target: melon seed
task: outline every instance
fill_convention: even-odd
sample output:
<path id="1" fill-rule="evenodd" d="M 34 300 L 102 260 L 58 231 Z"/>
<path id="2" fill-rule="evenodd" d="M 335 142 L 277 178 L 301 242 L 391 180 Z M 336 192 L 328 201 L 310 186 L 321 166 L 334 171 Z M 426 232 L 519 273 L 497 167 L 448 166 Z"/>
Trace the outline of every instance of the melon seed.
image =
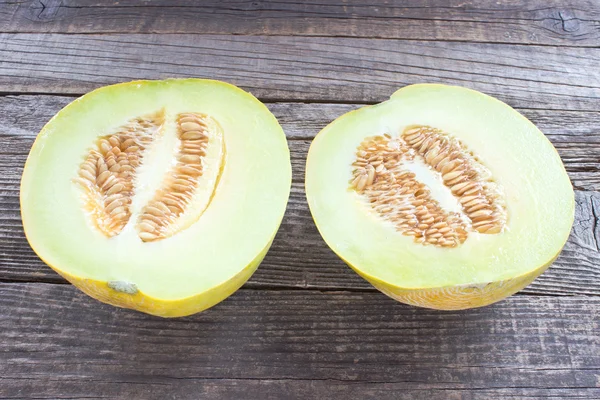
<path id="1" fill-rule="evenodd" d="M 387 134 L 367 138 L 358 146 L 355 159 L 351 165 L 352 171 L 351 187 L 367 199 L 371 207 L 384 219 L 392 222 L 403 235 L 414 237 L 415 242 L 443 247 L 456 247 L 466 240 L 470 230 L 485 234 L 497 234 L 505 227 L 507 217 L 501 189 L 490 179 L 491 173 L 459 140 L 440 130 L 425 126 L 416 126 L 405 130 L 400 137 L 394 138 Z M 448 212 L 443 209 L 424 184 L 415 180 L 416 176 L 405 168 L 404 163 L 412 160 L 417 156 L 437 174 L 440 183 L 447 186 L 462 206 L 462 213 Z"/>
<path id="2" fill-rule="evenodd" d="M 165 112 L 161 111 L 154 114 L 133 119 L 117 129 L 115 133 L 106 136 L 100 137 L 89 151 L 85 161 L 80 165 L 79 175 L 82 179 L 78 181 L 83 187 L 86 199 L 85 203 L 96 217 L 93 222 L 96 226 L 105 236 L 110 237 L 118 235 L 127 223 L 131 215 L 129 208 L 134 190 L 134 166 L 138 165 L 145 147 L 141 145 L 141 137 L 149 144 L 163 124 Z M 128 153 L 121 153 L 120 148 L 124 149 Z"/>
<path id="3" fill-rule="evenodd" d="M 156 194 L 154 198 L 143 208 L 138 224 L 139 237 L 146 242 L 165 238 L 175 233 L 171 227 L 172 223 L 185 212 L 198 184 L 198 179 L 203 173 L 202 161 L 211 133 L 208 129 L 209 116 L 198 113 L 182 113 L 177 116 L 177 133 L 180 143 L 178 152 L 176 156 L 177 161 L 175 166 L 170 173 L 170 177 Z"/>

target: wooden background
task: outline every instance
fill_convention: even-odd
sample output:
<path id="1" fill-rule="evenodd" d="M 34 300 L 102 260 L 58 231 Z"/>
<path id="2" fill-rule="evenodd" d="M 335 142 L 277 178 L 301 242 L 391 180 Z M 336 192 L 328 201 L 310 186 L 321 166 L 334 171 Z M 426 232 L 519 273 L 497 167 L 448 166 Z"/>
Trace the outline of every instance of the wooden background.
<path id="1" fill-rule="evenodd" d="M 581 0 L 550 1 L 434 0 L 410 1 L 256 1 L 236 0 L 195 2 L 176 0 L 138 1 L 0 0 L 0 399 L 146 398 L 357 399 L 418 398 L 428 399 L 555 398 L 599 399 L 600 389 L 600 2 Z M 286 216 L 270 252 L 253 278 L 236 294 L 207 312 L 178 320 L 166 320 L 104 305 L 84 296 L 44 265 L 27 245 L 20 220 L 18 197 L 22 167 L 37 132 L 55 112 L 79 95 L 103 85 L 135 79 L 191 76 L 227 80 L 259 96 L 279 119 L 289 139 L 294 172 L 292 193 Z M 551 269 L 518 295 L 486 308 L 456 312 L 440 312 L 405 306 L 385 297 L 355 275 L 325 245 L 312 223 L 303 188 L 305 156 L 311 140 L 320 128 L 344 112 L 386 99 L 396 88 L 416 82 L 440 82 L 478 89 L 509 103 L 537 124 L 557 147 L 576 190 L 576 222 L 565 250 Z"/>

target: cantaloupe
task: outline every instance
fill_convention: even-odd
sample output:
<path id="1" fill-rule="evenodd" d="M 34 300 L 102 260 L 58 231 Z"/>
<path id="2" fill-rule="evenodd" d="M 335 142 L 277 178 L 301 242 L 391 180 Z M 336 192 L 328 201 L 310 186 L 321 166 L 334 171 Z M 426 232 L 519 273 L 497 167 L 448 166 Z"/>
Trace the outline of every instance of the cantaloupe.
<path id="1" fill-rule="evenodd" d="M 384 293 L 404 303 L 439 309 L 460 309 L 483 306 L 499 300 L 525 287 L 546 269 L 559 254 L 569 235 L 574 216 L 574 192 L 560 158 L 550 142 L 530 121 L 501 101 L 469 89 L 435 84 L 417 84 L 400 89 L 387 101 L 350 112 L 338 118 L 319 133 L 311 145 L 306 166 L 306 191 L 311 213 L 324 240 L 349 266 Z"/>
<path id="2" fill-rule="evenodd" d="M 285 136 L 275 117 L 253 96 L 234 86 L 222 82 L 196 79 L 139 81 L 100 88 L 74 101 L 58 113 L 41 131 L 31 150 L 23 174 L 21 186 L 21 210 L 25 233 L 33 249 L 52 268 L 86 293 L 104 302 L 166 317 L 189 315 L 212 306 L 230 295 L 251 276 L 267 252 L 284 214 L 291 183 L 291 163 Z"/>

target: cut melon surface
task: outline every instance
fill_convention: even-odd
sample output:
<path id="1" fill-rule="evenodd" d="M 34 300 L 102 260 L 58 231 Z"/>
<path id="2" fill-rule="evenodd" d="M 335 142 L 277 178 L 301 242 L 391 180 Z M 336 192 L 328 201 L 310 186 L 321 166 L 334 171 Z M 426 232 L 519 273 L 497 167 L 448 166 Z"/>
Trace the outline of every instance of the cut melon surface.
<path id="1" fill-rule="evenodd" d="M 163 316 L 179 316 L 201 311 L 226 298 L 250 277 L 266 253 L 282 220 L 291 186 L 291 163 L 285 136 L 275 117 L 256 98 L 236 87 L 222 82 L 196 79 L 139 81 L 100 88 L 74 101 L 63 109 L 42 129 L 30 152 L 21 181 L 21 207 L 24 229 L 31 246 L 46 263 L 85 292 L 105 302 Z"/>
<path id="2" fill-rule="evenodd" d="M 306 169 L 306 189 L 309 206 L 316 224 L 325 241 L 352 268 L 384 293 L 402 302 L 431 308 L 454 309 L 477 307 L 497 301 L 523 288 L 544 271 L 559 254 L 569 235 L 574 216 L 574 192 L 563 165 L 554 147 L 534 125 L 511 107 L 493 98 L 469 89 L 435 84 L 417 84 L 400 89 L 386 102 L 352 111 L 338 118 L 319 133 L 310 147 Z"/>

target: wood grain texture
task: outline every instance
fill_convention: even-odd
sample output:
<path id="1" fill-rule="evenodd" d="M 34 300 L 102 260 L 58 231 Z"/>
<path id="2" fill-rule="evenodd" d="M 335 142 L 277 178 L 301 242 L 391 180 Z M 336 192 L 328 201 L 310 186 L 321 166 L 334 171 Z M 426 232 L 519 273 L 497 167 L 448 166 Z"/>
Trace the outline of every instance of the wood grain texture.
<path id="1" fill-rule="evenodd" d="M 575 187 L 581 190 L 600 190 L 600 131 L 595 121 L 600 120 L 600 111 L 590 112 L 558 110 L 518 109 L 522 113 L 541 129 L 558 150 Z M 5 168 L 3 176 L 19 179 L 22 166 L 37 133 L 50 118 L 71 101 L 73 97 L 44 95 L 22 95 L 20 96 L 0 96 L 0 153 L 12 155 L 0 161 L 0 165 Z M 267 104 L 283 127 L 290 144 L 295 181 L 300 182 L 304 180 L 305 157 L 311 141 L 318 132 L 336 118 L 348 112 L 364 106 L 364 104 L 325 104 L 276 102 Z"/>
<path id="2" fill-rule="evenodd" d="M 66 285 L 0 283 L 0 324 L 0 396 L 5 399 L 32 398 L 60 399 L 85 397 L 128 398 L 275 398 L 396 398 L 407 392 L 418 398 L 488 398 L 493 395 L 544 397 L 598 398 L 600 375 L 600 302 L 599 298 L 518 296 L 486 308 L 455 312 L 440 312 L 404 306 L 377 293 L 242 290 L 207 312 L 183 319 L 165 320 L 100 304 Z"/>
<path id="3" fill-rule="evenodd" d="M 307 207 L 303 186 L 305 160 L 311 138 L 324 126 L 336 117 L 360 105 L 338 104 L 270 103 L 269 107 L 281 123 L 288 137 L 292 156 L 294 183 L 286 215 L 272 247 L 265 260 L 249 283 L 249 287 L 282 287 L 340 289 L 367 289 L 372 288 L 353 272 L 326 246 L 315 227 Z M 0 96 L 0 280 L 21 281 L 65 282 L 61 278 L 42 263 L 29 247 L 25 239 L 19 215 L 18 186 L 24 163 L 35 136 L 45 122 L 73 98 L 54 96 Z M 523 292 L 528 293 L 565 295 L 574 294 L 600 295 L 600 193 L 577 191 L 576 221 L 572 235 L 564 251 L 552 268 Z M 544 130 L 559 149 L 573 180 L 577 185 L 588 188 L 597 188 L 599 163 L 597 149 L 600 144 L 595 125 L 590 123 L 597 113 L 535 110 L 521 110 Z M 588 174 L 584 180 L 583 169 Z"/>
<path id="4" fill-rule="evenodd" d="M 406 1 L 232 0 L 193 2 L 182 0 L 35 0 L 0 0 L 0 349 L 0 399 L 144 398 L 173 399 L 434 399 L 547 398 L 599 399 L 600 395 L 600 235 L 600 111 L 600 2 L 592 0 L 539 1 L 451 0 Z M 193 76 L 227 80 L 265 100 L 284 128 L 291 148 L 294 181 L 288 210 L 269 254 L 249 283 L 227 300 L 200 315 L 174 320 L 166 320 L 97 303 L 68 284 L 39 260 L 25 241 L 19 213 L 18 185 L 27 153 L 40 127 L 73 97 L 102 85 L 136 79 Z M 305 156 L 313 136 L 334 118 L 363 104 L 384 101 L 396 88 L 421 81 L 464 85 L 490 94 L 516 107 L 542 129 L 558 150 L 576 188 L 576 219 L 569 241 L 553 267 L 520 294 L 486 308 L 443 313 L 401 305 L 379 293 L 349 269 L 324 243 L 312 221 L 303 190 Z"/>
<path id="5" fill-rule="evenodd" d="M 394 90 L 407 84 L 421 82 L 439 82 L 467 86 L 495 96 L 518 108 L 593 111 L 600 109 L 600 74 L 595 74 L 600 58 L 600 48 L 583 48 L 449 42 L 425 42 L 398 40 L 310 37 L 198 35 L 174 34 L 87 35 L 49 34 L 0 34 L 0 93 L 34 93 L 79 94 L 106 84 L 145 78 L 185 77 L 196 76 L 225 80 L 243 87 L 264 100 L 298 100 L 336 102 L 378 102 L 386 99 Z"/>
<path id="6" fill-rule="evenodd" d="M 494 0 L 470 1 L 455 0 L 407 1 L 402 2 L 349 0 L 342 2 L 328 2 L 320 0 L 246 1 L 235 0 L 192 2 L 181 0 L 161 0 L 141 3 L 133 0 L 115 1 L 34 0 L 30 1 L 7 1 L 0 4 L 0 32 L 107 33 L 179 33 L 310 36 L 340 36 L 355 37 L 541 44 L 568 46 L 597 46 L 600 39 L 600 6 L 597 1 L 585 0 L 551 1 L 538 0 L 523 2 L 519 1 L 499 2 Z"/>

